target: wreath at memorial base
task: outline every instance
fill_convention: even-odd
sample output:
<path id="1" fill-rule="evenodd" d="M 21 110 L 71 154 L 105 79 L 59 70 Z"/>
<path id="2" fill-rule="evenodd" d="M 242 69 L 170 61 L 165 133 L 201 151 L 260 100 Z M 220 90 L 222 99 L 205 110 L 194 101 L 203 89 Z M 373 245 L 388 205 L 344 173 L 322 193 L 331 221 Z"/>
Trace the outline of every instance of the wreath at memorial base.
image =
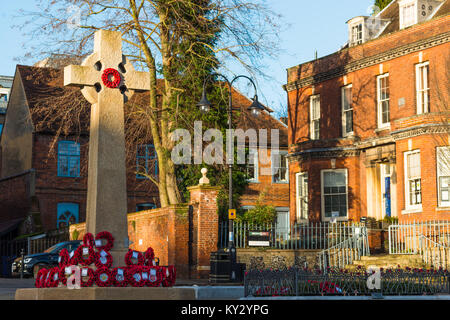
<path id="1" fill-rule="evenodd" d="M 58 264 L 60 268 L 65 267 L 67 265 L 68 265 L 70 259 L 68 250 L 64 248 L 59 253 Z"/>
<path id="2" fill-rule="evenodd" d="M 76 250 L 69 253 L 69 258 L 68 265 L 78 265 L 78 260 L 75 253 L 76 253 Z"/>
<path id="3" fill-rule="evenodd" d="M 96 257 L 94 262 L 96 267 L 98 268 L 107 267 L 105 268 L 109 268 L 111 267 L 113 262 L 113 258 L 111 254 L 109 252 L 102 250 L 101 251 L 96 253 Z"/>
<path id="4" fill-rule="evenodd" d="M 92 246 L 90 247 L 94 246 L 94 237 L 92 233 L 86 233 L 83 238 L 83 245 L 88 246 Z"/>
<path id="5" fill-rule="evenodd" d="M 109 88 L 116 88 L 120 85 L 121 81 L 121 77 L 118 71 L 114 69 L 110 68 L 106 69 L 105 69 L 101 77 L 104 85 Z M 113 80 L 111 82 L 110 78 L 111 76 Z"/>
<path id="6" fill-rule="evenodd" d="M 74 256 L 77 262 L 82 265 L 84 266 L 88 266 L 95 262 L 96 256 L 96 254 L 93 248 L 89 246 L 85 245 L 80 245 L 76 250 Z M 72 264 L 76 265 L 73 263 L 72 263 Z"/>
<path id="7" fill-rule="evenodd" d="M 104 250 L 105 251 L 110 251 L 113 247 L 114 243 L 114 239 L 111 233 L 107 231 L 102 231 L 97 234 L 95 240 L 95 246 L 98 251 Z M 101 240 L 105 240 L 108 242 L 104 245 L 100 244 L 101 242 Z"/>
<path id="8" fill-rule="evenodd" d="M 43 268 L 38 271 L 35 281 L 35 284 L 36 288 L 44 288 L 45 286 L 45 280 L 49 271 L 45 268 Z"/>
<path id="9" fill-rule="evenodd" d="M 145 268 L 145 272 L 148 272 L 148 276 L 146 278 L 146 286 L 151 287 L 158 287 L 161 285 L 163 278 L 162 268 L 157 266 L 150 266 L 146 267 L 142 267 Z"/>
<path id="10" fill-rule="evenodd" d="M 162 267 L 163 269 L 162 274 L 163 272 L 163 276 L 162 285 L 164 287 L 171 287 L 175 285 L 176 277 L 176 271 L 175 266 L 171 265 L 173 266 Z"/>
<path id="11" fill-rule="evenodd" d="M 112 275 L 111 270 L 106 267 L 101 267 L 95 271 L 95 282 L 98 287 L 108 287 L 112 285 L 113 283 L 113 279 Z"/>
<path id="12" fill-rule="evenodd" d="M 114 286 L 117 287 L 125 287 L 128 285 L 127 276 L 127 268 L 125 267 L 117 267 L 112 270 L 111 274 Z"/>
<path id="13" fill-rule="evenodd" d="M 135 265 L 127 268 L 126 277 L 129 284 L 134 287 L 143 287 L 146 283 L 146 282 L 142 277 L 142 273 L 141 275 L 142 270 L 142 266 Z"/>
<path id="14" fill-rule="evenodd" d="M 149 247 L 144 254 L 144 260 L 145 260 L 144 264 L 147 266 L 154 266 L 154 258 L 155 256 L 153 248 Z"/>
<path id="15" fill-rule="evenodd" d="M 59 268 L 57 267 L 53 267 L 55 268 L 51 268 L 48 273 L 46 283 L 46 287 L 53 288 L 53 287 L 57 287 L 59 283 Z"/>
<path id="16" fill-rule="evenodd" d="M 81 268 L 81 276 L 80 283 L 81 287 L 91 287 L 93 284 L 95 280 L 95 275 L 94 271 L 90 268 Z M 88 279 L 87 280 L 83 279 L 85 278 L 88 277 Z M 86 270 L 88 271 L 83 271 Z"/>
<path id="17" fill-rule="evenodd" d="M 70 267 L 65 266 L 61 266 L 59 269 L 59 278 L 61 283 L 65 286 L 67 285 L 67 276 L 66 269 L 70 268 Z M 72 272 L 71 268 L 71 273 L 68 275 L 72 274 Z"/>
<path id="18" fill-rule="evenodd" d="M 140 252 L 129 249 L 126 255 L 125 256 L 125 262 L 127 266 L 133 266 L 137 265 L 142 266 L 144 263 L 144 255 Z"/>

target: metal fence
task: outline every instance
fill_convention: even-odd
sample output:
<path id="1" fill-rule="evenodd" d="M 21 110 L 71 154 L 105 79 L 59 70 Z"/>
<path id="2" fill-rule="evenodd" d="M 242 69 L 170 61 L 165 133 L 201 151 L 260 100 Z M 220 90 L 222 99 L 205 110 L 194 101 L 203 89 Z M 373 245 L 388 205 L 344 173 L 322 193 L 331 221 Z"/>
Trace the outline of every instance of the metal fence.
<path id="1" fill-rule="evenodd" d="M 68 228 L 65 228 L 39 235 L 32 236 L 24 238 L 11 240 L 0 240 L 0 276 L 10 276 L 10 267 L 14 259 L 20 256 L 23 249 L 25 255 L 40 253 L 52 246 L 60 242 L 67 241 L 69 240 Z"/>
<path id="2" fill-rule="evenodd" d="M 234 231 L 235 243 L 236 248 L 248 248 L 248 237 L 249 231 L 266 231 L 270 233 L 270 248 L 284 250 L 301 249 L 322 250 L 330 248 L 343 242 L 353 237 L 358 234 L 363 234 L 367 235 L 367 229 L 365 224 L 348 222 L 330 223 L 313 222 L 305 224 L 293 224 L 286 228 L 281 227 L 275 223 L 260 225 L 243 222 L 234 222 Z M 228 222 L 221 222 L 219 225 L 219 248 L 224 248 L 228 246 Z"/>
<path id="3" fill-rule="evenodd" d="M 251 296 L 255 297 L 274 296 L 301 296 L 324 295 L 354 296 L 369 295 L 380 293 L 384 295 L 430 295 L 444 293 L 450 293 L 449 282 L 449 272 L 441 270 L 429 270 L 425 271 L 415 270 L 390 270 L 380 273 L 380 284 L 379 288 L 368 285 L 373 281 L 368 278 L 374 275 L 365 271 L 352 273 L 330 269 L 327 273 L 319 270 L 308 270 L 297 268 L 290 268 L 283 270 L 250 270 L 245 274 L 244 283 L 245 297 Z"/>
<path id="4" fill-rule="evenodd" d="M 348 265 L 354 264 L 354 261 L 360 260 L 361 256 L 366 256 L 370 255 L 367 232 L 366 228 L 362 228 L 359 232 L 354 234 L 353 236 L 329 248 L 322 251 L 318 254 L 318 265 L 321 270 L 325 270 L 330 267 L 344 268 Z"/>
<path id="5" fill-rule="evenodd" d="M 424 262 L 432 266 L 437 267 L 450 268 L 450 221 L 446 221 L 438 221 L 416 222 L 392 225 L 388 228 L 389 244 L 389 254 L 420 254 Z"/>

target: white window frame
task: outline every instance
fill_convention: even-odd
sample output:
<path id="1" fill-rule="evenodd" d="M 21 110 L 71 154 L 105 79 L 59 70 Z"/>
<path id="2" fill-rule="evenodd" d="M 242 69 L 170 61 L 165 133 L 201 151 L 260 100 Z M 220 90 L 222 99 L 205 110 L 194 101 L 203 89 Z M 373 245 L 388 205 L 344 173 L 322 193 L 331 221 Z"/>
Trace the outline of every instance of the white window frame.
<path id="1" fill-rule="evenodd" d="M 320 94 L 316 94 L 318 95 L 314 95 L 310 96 L 310 139 L 312 140 L 316 140 L 320 139 L 320 123 L 321 113 L 320 98 Z M 314 113 L 314 110 L 315 102 L 317 102 L 318 111 L 317 108 Z M 315 123 L 318 123 L 318 128 L 316 133 Z"/>
<path id="2" fill-rule="evenodd" d="M 404 153 L 404 164 L 405 192 L 405 209 L 411 211 L 411 210 L 416 211 L 422 211 L 423 193 L 421 174 L 421 158 L 420 154 L 421 154 L 419 149 L 416 150 L 408 151 Z M 420 179 L 420 193 L 421 203 L 419 204 L 411 204 L 410 193 L 410 188 L 409 190 L 411 180 L 418 180 L 416 179 Z M 409 176 L 408 157 L 414 154 L 419 154 L 419 160 L 420 176 L 411 177 L 411 179 Z"/>
<path id="3" fill-rule="evenodd" d="M 309 220 L 309 200 L 308 196 L 309 192 L 308 187 L 308 173 L 306 172 L 298 172 L 300 173 L 296 173 L 296 218 L 297 222 L 305 222 Z M 304 191 L 302 195 L 299 194 L 299 189 L 300 183 L 302 186 L 302 190 Z M 302 201 L 306 202 L 305 206 L 306 206 L 305 212 L 303 212 L 304 205 L 303 207 L 302 205 Z M 305 179 L 306 181 L 306 189 L 305 186 Z"/>
<path id="4" fill-rule="evenodd" d="M 417 64 L 416 67 L 416 92 L 417 114 L 429 113 L 430 99 L 429 74 L 429 61 Z"/>
<path id="5" fill-rule="evenodd" d="M 389 77 L 389 73 L 384 73 L 384 74 L 377 76 L 377 116 L 378 128 L 389 128 L 390 126 L 390 108 L 391 110 L 390 101 L 390 93 L 389 88 L 390 90 Z M 386 99 L 382 99 L 381 84 L 381 79 L 385 79 L 383 78 L 387 78 L 388 84 L 387 89 L 389 93 L 389 97 Z M 382 111 L 383 102 L 386 102 L 386 100 L 388 104 L 389 120 L 388 122 L 383 123 L 383 109 Z"/>
<path id="6" fill-rule="evenodd" d="M 358 22 L 360 23 L 356 23 L 351 26 L 351 42 L 352 46 L 355 46 L 363 43 L 364 35 L 364 23 L 362 22 Z M 360 26 L 361 30 L 357 30 Z M 356 33 L 355 31 L 356 29 Z"/>
<path id="7" fill-rule="evenodd" d="M 348 169 L 324 169 L 326 170 L 321 170 L 321 211 L 322 221 L 327 222 L 325 221 L 330 221 L 334 219 L 336 219 L 336 221 L 348 221 L 348 209 L 349 205 L 348 200 Z M 343 172 L 345 173 L 346 195 L 346 216 L 340 217 L 326 217 L 325 214 L 325 208 L 324 179 L 324 175 L 328 172 Z"/>
<path id="8" fill-rule="evenodd" d="M 275 207 L 276 215 L 276 230 L 275 230 L 277 238 L 281 238 L 283 240 L 289 240 L 290 238 L 290 219 L 289 208 L 287 207 Z M 284 216 L 285 220 L 284 222 L 285 224 L 284 228 L 280 227 L 280 223 L 279 222 L 281 213 Z"/>
<path id="9" fill-rule="evenodd" d="M 258 149 L 256 148 L 249 148 L 249 155 L 252 154 L 253 154 L 254 158 L 254 178 L 248 179 L 247 181 L 251 183 L 258 183 L 259 181 L 259 165 L 258 161 L 259 161 L 258 153 Z"/>
<path id="10" fill-rule="evenodd" d="M 415 24 L 417 24 L 418 14 L 417 0 L 413 0 L 413 1 L 403 2 L 399 4 L 400 25 L 400 29 L 402 29 L 406 28 Z M 412 15 L 412 19 L 408 21 L 409 20 L 405 20 L 405 9 L 409 8 L 409 7 L 413 6 Z"/>
<path id="11" fill-rule="evenodd" d="M 345 92 L 348 88 L 352 90 L 352 84 L 347 85 L 341 88 L 341 95 L 342 115 L 342 136 L 345 137 L 350 136 L 354 134 L 354 127 L 353 114 L 354 116 L 353 107 L 353 96 L 351 93 L 350 98 L 350 108 L 347 110 L 345 110 Z M 350 132 L 346 132 L 347 130 L 346 123 L 346 113 L 351 111 L 352 115 L 352 131 Z"/>
<path id="12" fill-rule="evenodd" d="M 437 173 L 436 178 L 437 176 L 437 187 L 438 203 L 438 207 L 446 207 L 446 208 L 450 207 L 450 194 L 447 200 L 442 200 L 442 185 L 441 187 L 442 179 L 440 178 L 445 178 L 450 177 L 450 161 L 450 157 L 446 157 L 445 154 L 450 155 L 450 146 L 444 146 L 440 147 L 437 147 L 436 152 Z M 440 159 L 448 159 L 446 164 L 440 165 Z M 445 173 L 444 170 L 446 169 L 440 169 L 444 166 L 449 167 Z M 446 188 L 448 193 L 450 193 L 450 187 L 448 184 Z M 441 157 L 440 155 L 441 151 L 443 153 Z"/>
<path id="13" fill-rule="evenodd" d="M 286 164 L 286 178 L 285 180 L 275 181 L 275 173 L 281 168 L 278 164 L 278 160 L 275 159 L 280 159 L 280 157 L 275 158 L 277 157 L 275 156 L 282 155 L 286 155 L 289 153 L 286 151 L 279 150 L 277 151 L 273 150 L 271 155 L 272 177 L 272 183 L 280 184 L 284 184 L 289 183 L 289 163 L 287 158 L 285 158 Z"/>

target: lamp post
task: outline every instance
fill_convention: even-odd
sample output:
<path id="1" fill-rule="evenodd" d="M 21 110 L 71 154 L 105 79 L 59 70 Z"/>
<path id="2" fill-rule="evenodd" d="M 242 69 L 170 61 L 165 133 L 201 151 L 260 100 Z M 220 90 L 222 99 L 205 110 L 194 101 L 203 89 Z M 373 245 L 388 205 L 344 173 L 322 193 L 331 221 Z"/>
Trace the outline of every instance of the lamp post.
<path id="1" fill-rule="evenodd" d="M 206 90 L 206 85 L 208 81 L 210 81 L 213 76 L 218 76 L 224 79 L 228 86 L 229 92 L 228 111 L 227 109 L 228 117 L 228 130 L 229 134 L 227 143 L 234 144 L 234 137 L 232 133 L 232 114 L 234 110 L 240 110 L 240 108 L 233 108 L 232 90 L 232 86 L 235 81 L 241 78 L 245 78 L 251 82 L 255 91 L 255 95 L 252 104 L 247 108 L 256 118 L 264 108 L 258 101 L 257 90 L 255 83 L 250 77 L 243 75 L 236 76 L 230 82 L 225 75 L 214 73 L 206 77 L 203 83 L 202 97 L 200 101 L 197 105 L 203 113 L 208 113 L 212 105 L 212 103 L 207 99 Z M 230 279 L 235 280 L 236 249 L 234 243 L 233 219 L 229 219 L 229 239 L 228 246 L 230 254 L 231 272 Z M 232 181 L 232 170 L 234 155 L 228 153 L 229 190 L 229 209 L 233 209 L 233 205 L 232 190 L 233 186 Z"/>

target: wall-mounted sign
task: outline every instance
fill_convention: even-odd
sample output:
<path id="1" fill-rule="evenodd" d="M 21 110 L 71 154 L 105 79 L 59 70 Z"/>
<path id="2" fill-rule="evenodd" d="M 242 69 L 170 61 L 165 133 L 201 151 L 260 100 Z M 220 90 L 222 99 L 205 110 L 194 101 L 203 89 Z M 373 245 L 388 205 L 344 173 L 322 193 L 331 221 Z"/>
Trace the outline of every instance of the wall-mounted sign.
<path id="1" fill-rule="evenodd" d="M 270 246 L 270 232 L 266 231 L 249 231 L 248 238 L 248 246 Z"/>

